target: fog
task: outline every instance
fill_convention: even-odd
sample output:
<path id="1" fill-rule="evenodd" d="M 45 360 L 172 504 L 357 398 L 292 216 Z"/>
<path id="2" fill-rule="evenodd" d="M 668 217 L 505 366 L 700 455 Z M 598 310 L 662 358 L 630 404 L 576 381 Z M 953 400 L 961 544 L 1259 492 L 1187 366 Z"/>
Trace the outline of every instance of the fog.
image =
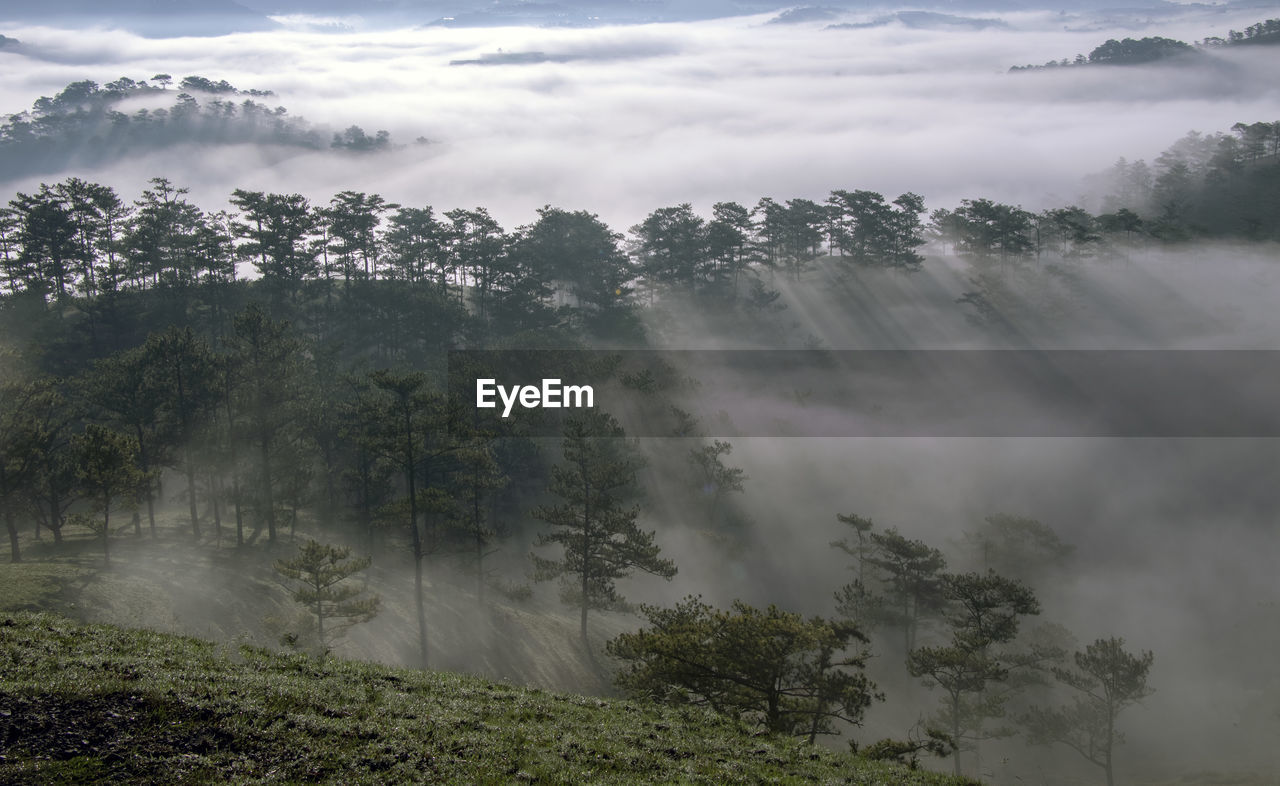
<path id="1" fill-rule="evenodd" d="M 690 202 L 705 216 L 716 201 L 825 197 L 833 188 L 922 193 L 929 209 L 983 196 L 1036 209 L 1082 200 L 1084 175 L 1104 169 L 1119 157 L 1151 159 L 1188 130 L 1224 131 L 1237 121 L 1274 120 L 1280 97 L 1280 46 L 1211 52 L 1205 64 L 1006 73 L 1009 67 L 1084 54 L 1108 38 L 1156 34 L 1190 41 L 1254 23 L 1260 12 L 1198 9 L 1148 25 L 1036 12 L 1005 15 L 1007 27 L 980 31 L 913 29 L 898 23 L 860 29 L 768 24 L 771 14 L 707 22 L 568 30 L 524 28 L 369 30 L 346 18 L 347 32 L 314 32 L 326 19 L 279 18 L 290 30 L 199 39 L 153 39 L 116 31 L 17 27 L 3 32 L 24 42 L 22 52 L 0 52 L 0 104 L 12 113 L 76 80 L 198 75 L 277 93 L 266 101 L 329 128 L 388 129 L 398 149 L 363 155 L 252 146 L 165 148 L 101 166 L 2 182 L 6 195 L 73 174 L 107 184 L 131 199 L 156 175 L 191 189 L 192 202 L 213 211 L 237 188 L 304 194 L 320 204 L 342 189 L 370 191 L 407 206 L 485 206 L 508 228 L 531 222 L 543 204 L 590 210 L 621 232 L 658 207 Z M 1280 685 L 1277 674 L 1275 443 L 1259 439 L 974 438 L 796 439 L 736 438 L 730 462 L 750 478 L 733 508 L 749 523 L 752 550 L 731 556 L 666 505 L 678 469 L 655 462 L 644 523 L 681 565 L 674 582 L 627 582 L 623 593 L 637 601 L 670 602 L 692 592 L 722 606 L 736 599 L 830 615 L 833 591 L 849 579 L 847 560 L 827 545 L 843 533 L 835 514 L 856 512 L 947 550 L 987 515 L 1003 512 L 1039 518 L 1078 550 L 1064 578 L 1043 588 L 1044 619 L 1067 626 L 1082 645 L 1102 636 L 1123 636 L 1132 650 L 1154 650 L 1153 696 L 1121 718 L 1129 739 L 1122 771 L 1152 779 L 1205 770 L 1280 772 Z M 975 285 L 969 264 L 934 252 L 920 273 L 859 273 L 823 263 L 799 281 L 772 278 L 785 309 L 761 320 L 768 344 L 673 299 L 646 314 L 653 340 L 663 347 L 890 349 L 1063 348 L 1110 349 L 1274 349 L 1280 333 L 1276 247 L 1203 244 L 1167 250 L 1139 246 L 1121 258 L 1080 262 L 1078 288 L 1058 294 L 1032 270 L 1016 286 L 1055 301 L 1012 338 L 976 324 L 956 300 Z M 406 661 L 413 647 L 408 572 L 388 566 L 388 612 L 354 636 L 347 654 Z M 1009 743 L 983 754 L 997 782 L 1065 783 L 1088 770 L 1066 757 Z M 937 700 L 884 662 L 874 664 L 891 701 L 871 711 L 860 740 L 899 735 Z M 509 676 L 517 670 L 498 658 L 480 665 L 446 642 L 442 664 Z M 580 662 L 549 665 L 532 680 L 562 687 L 585 674 Z M 499 53 L 544 52 L 550 63 L 449 65 Z M 528 646 L 553 646 L 512 615 L 475 636 L 520 632 Z M 452 634 L 464 626 L 457 599 L 432 595 Z M 509 544 L 500 558 L 520 566 L 529 544 Z M 605 629 L 632 629 L 636 620 L 617 616 Z M 644 448 L 656 460 L 672 455 L 659 445 Z"/>
<path id="2" fill-rule="evenodd" d="M 374 157 L 342 158 L 320 153 L 281 156 L 240 149 L 218 151 L 167 149 L 80 174 L 110 182 L 124 193 L 139 191 L 147 178 L 162 172 L 211 208 L 237 187 L 303 193 L 318 201 L 349 188 L 376 191 L 404 205 L 487 206 L 507 227 L 526 222 L 541 204 L 590 209 L 621 230 L 657 207 L 689 201 L 704 211 L 721 199 L 753 204 L 760 196 L 822 198 L 835 187 L 921 193 L 930 207 L 950 206 L 967 197 L 988 196 L 1034 208 L 1078 200 L 1081 175 L 1105 168 L 1119 156 L 1149 159 L 1188 130 L 1222 131 L 1236 122 L 1269 118 L 1276 104 L 1280 54 L 1264 46 L 1213 54 L 1205 67 L 1159 66 L 1008 74 L 1008 67 L 1086 53 L 1109 37 L 1155 34 L 1194 39 L 1254 22 L 1255 11 L 1210 14 L 1199 11 L 1145 28 L 1087 25 L 1083 18 L 1027 13 L 1008 16 L 1008 28 L 977 31 L 911 29 L 897 23 L 865 29 L 824 29 L 822 25 L 768 25 L 768 15 L 693 23 L 583 29 L 425 29 L 328 34 L 300 32 L 252 33 L 201 39 L 148 39 L 117 31 L 68 31 L 31 27 L 6 31 L 24 43 L 23 54 L 0 53 L 10 76 L 0 88 L 1 105 L 14 112 L 76 80 L 197 74 L 243 87 L 274 90 L 291 113 L 333 127 L 387 128 L 403 149 Z M 568 61 L 501 65 L 448 65 L 497 53 L 539 52 Z M 27 189 L 41 178 L 31 177 L 7 186 Z"/>
<path id="3" fill-rule="evenodd" d="M 669 586 L 636 589 L 667 604 L 696 591 L 723 605 L 738 597 L 818 614 L 831 613 L 833 588 L 852 579 L 848 557 L 827 544 L 849 534 L 835 514 L 855 512 L 945 550 L 952 570 L 981 568 L 961 537 L 996 511 L 1032 517 L 1052 527 L 1077 550 L 1065 571 L 1036 583 L 1044 613 L 1023 624 L 1059 623 L 1071 631 L 1079 647 L 1099 637 L 1120 635 L 1131 648 L 1156 652 L 1151 684 L 1158 689 L 1125 719 L 1124 782 L 1227 783 L 1228 773 L 1254 772 L 1240 782 L 1267 783 L 1280 769 L 1272 741 L 1280 730 L 1280 680 L 1273 657 L 1280 640 L 1275 571 L 1280 552 L 1274 529 L 1279 500 L 1275 484 L 1275 440 L 1242 438 L 928 437 L 734 438 L 730 463 L 749 477 L 738 507 L 752 522 L 757 545 L 727 561 L 705 537 L 680 531 L 668 535 L 667 545 L 689 565 Z M 798 284 L 775 278 L 788 308 L 778 313 L 769 347 L 817 345 L 834 349 L 1041 347 L 1099 349 L 1274 349 L 1280 332 L 1272 307 L 1280 284 L 1275 247 L 1200 243 L 1177 251 L 1146 249 L 1123 261 L 1094 260 L 1075 267 L 1084 283 L 1069 304 L 1010 340 L 967 322 L 954 301 L 974 271 L 953 258 L 933 257 L 918 274 L 848 273 L 822 264 Z M 1089 783 L 1089 774 L 1067 753 L 1001 742 L 984 744 L 982 776 L 996 783 Z M 871 671 L 896 698 L 872 710 L 857 737 L 871 740 L 910 726 L 935 697 L 904 678 L 892 647 L 880 639 Z M 719 341 L 721 347 L 744 348 L 751 341 L 693 310 L 672 306 L 652 319 L 651 330 L 678 348 Z M 823 411 L 757 395 L 756 409 L 774 409 L 780 418 L 817 419 Z M 704 416 L 723 402 L 705 389 Z M 659 525 L 669 513 L 660 506 L 651 520 Z"/>
<path id="4" fill-rule="evenodd" d="M 1266 440 L 1059 439 L 951 439 L 737 440 L 734 457 L 752 478 L 748 491 L 756 520 L 769 523 L 763 554 L 778 555 L 770 566 L 744 564 L 736 590 L 758 603 L 775 602 L 814 613 L 830 613 L 832 587 L 848 579 L 847 560 L 825 543 L 843 535 L 834 514 L 855 511 L 937 545 L 956 540 L 994 510 L 1036 516 L 1078 547 L 1067 581 L 1042 591 L 1043 619 L 1067 626 L 1082 644 L 1100 636 L 1123 635 L 1130 647 L 1156 652 L 1152 681 L 1158 691 L 1125 719 L 1127 772 L 1165 777 L 1206 770 L 1275 772 L 1280 762 L 1269 742 L 1280 729 L 1274 656 L 1277 638 L 1274 566 L 1280 555 L 1274 536 L 1273 444 Z M 1012 759 L 998 783 L 1032 778 L 1053 756 L 1017 745 L 991 745 L 983 760 Z M 892 733 L 892 721 L 911 723 L 899 699 L 871 713 L 863 738 Z M 912 689 L 893 679 L 890 690 L 900 697 Z M 1059 775 L 1077 768 L 1064 758 Z"/>

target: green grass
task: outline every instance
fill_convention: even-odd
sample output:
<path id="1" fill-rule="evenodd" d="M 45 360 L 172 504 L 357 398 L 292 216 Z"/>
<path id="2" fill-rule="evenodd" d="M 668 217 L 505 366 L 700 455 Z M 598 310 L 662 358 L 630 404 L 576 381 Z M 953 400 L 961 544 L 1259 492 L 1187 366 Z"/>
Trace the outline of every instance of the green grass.
<path id="1" fill-rule="evenodd" d="M 15 565 L 0 557 L 0 612 L 51 611 L 80 621 L 149 629 L 216 640 L 273 647 L 306 620 L 306 612 L 290 599 L 273 568 L 274 559 L 293 556 L 298 545 L 285 535 L 275 547 L 263 542 L 238 550 L 229 536 L 219 545 L 210 537 L 194 543 L 186 528 L 163 516 L 158 538 L 126 532 L 113 539 L 111 565 L 104 564 L 100 545 L 88 533 L 70 529 L 60 545 L 24 536 L 23 561 Z M 454 571 L 447 563 L 427 565 L 427 611 L 432 666 L 551 689 L 606 695 L 611 689 L 608 676 L 580 645 L 577 612 L 549 597 L 514 602 L 492 591 L 482 604 L 471 590 L 474 577 Z M 411 560 L 404 549 L 381 550 L 367 576 L 371 589 L 382 596 L 382 612 L 370 623 L 358 625 L 335 644 L 335 655 L 396 665 L 411 665 L 418 660 Z M 605 641 L 638 625 L 636 616 L 601 612 L 591 618 L 592 651 L 601 659 Z M 306 529 L 299 533 L 299 542 L 314 534 Z"/>
<path id="2" fill-rule="evenodd" d="M 0 783 L 79 783 L 95 781 L 142 783 L 365 783 L 440 782 L 463 783 L 749 783 L 954 784 L 963 782 L 929 772 L 913 772 L 790 740 L 754 735 L 740 725 L 704 711 L 552 693 L 457 674 L 403 670 L 360 662 L 276 653 L 249 647 L 231 648 L 187 637 L 101 625 L 83 625 L 52 614 L 0 613 Z"/>

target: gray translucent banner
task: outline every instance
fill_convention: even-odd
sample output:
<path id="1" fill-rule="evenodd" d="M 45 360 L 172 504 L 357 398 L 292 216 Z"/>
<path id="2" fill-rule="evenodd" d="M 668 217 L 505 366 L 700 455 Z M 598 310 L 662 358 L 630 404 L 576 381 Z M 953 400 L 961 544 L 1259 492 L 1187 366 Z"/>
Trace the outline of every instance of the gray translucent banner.
<path id="1" fill-rule="evenodd" d="M 592 409 L 613 415 L 629 436 L 812 437 L 816 436 L 1003 437 L 1089 436 L 1122 437 L 1280 437 L 1280 351 L 1250 350 L 995 350 L 831 351 L 824 350 L 520 351 L 451 351 L 448 380 L 459 418 L 499 433 L 555 437 L 563 432 L 564 419 L 586 411 L 582 408 L 526 406 L 514 395 L 506 418 L 497 385 L 512 395 L 516 386 L 538 386 L 540 395 L 524 395 L 527 404 L 551 389 L 552 404 L 563 402 L 543 380 L 559 380 L 560 387 L 592 388 Z M 476 408 L 477 380 L 494 380 L 484 385 L 496 407 Z"/>

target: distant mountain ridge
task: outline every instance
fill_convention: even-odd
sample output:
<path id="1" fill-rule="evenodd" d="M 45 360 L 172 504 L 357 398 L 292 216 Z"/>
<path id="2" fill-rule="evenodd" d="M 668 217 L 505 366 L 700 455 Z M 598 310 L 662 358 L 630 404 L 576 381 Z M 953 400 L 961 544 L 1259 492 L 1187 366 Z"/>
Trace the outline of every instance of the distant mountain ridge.
<path id="1" fill-rule="evenodd" d="M 102 26 L 121 27 L 151 36 L 193 35 L 213 35 L 271 29 L 279 26 L 263 14 L 231 0 L 47 0 L 37 3 L 25 0 L 0 0 L 0 21 L 48 24 L 58 26 L 85 27 Z"/>
<path id="2" fill-rule="evenodd" d="M 583 27 L 600 25 L 690 21 L 769 13 L 788 15 L 786 21 L 834 21 L 832 17 L 848 11 L 880 11 L 887 14 L 906 13 L 954 14 L 1040 10 L 1075 12 L 1115 10 L 1172 13 L 1184 6 L 1165 0 L 941 0 L 895 9 L 873 0 L 828 0 L 819 4 L 799 5 L 771 0 L 549 0 L 545 2 L 498 0 L 483 3 L 470 0 L 316 0 L 101 0 L 51 0 L 37 4 L 24 0 L 0 0 L 0 22 L 24 22 L 79 27 L 110 25 L 154 36 L 183 35 L 215 35 L 233 32 L 271 29 L 279 26 L 272 15 L 356 16 L 375 26 L 429 26 L 474 27 L 497 26 Z M 1250 0 L 1234 0 L 1219 7 L 1243 6 Z"/>

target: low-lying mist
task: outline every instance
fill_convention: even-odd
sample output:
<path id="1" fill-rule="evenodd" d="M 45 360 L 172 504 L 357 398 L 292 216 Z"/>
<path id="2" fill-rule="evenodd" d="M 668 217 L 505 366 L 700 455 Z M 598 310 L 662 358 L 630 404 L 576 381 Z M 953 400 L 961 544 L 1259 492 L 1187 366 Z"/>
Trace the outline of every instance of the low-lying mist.
<path id="1" fill-rule="evenodd" d="M 1122 636 L 1133 649 L 1154 651 L 1153 694 L 1125 719 L 1127 773 L 1156 780 L 1203 772 L 1206 784 L 1239 769 L 1275 774 L 1279 763 L 1269 743 L 1280 729 L 1280 684 L 1273 664 L 1280 631 L 1274 575 L 1280 548 L 1273 531 L 1280 498 L 1275 487 L 1274 440 L 1261 438 L 971 437 L 734 438 L 726 460 L 749 478 L 733 502 L 752 534 L 752 544 L 726 559 L 720 543 L 680 506 L 664 506 L 658 491 L 651 526 L 682 517 L 693 529 L 664 532 L 665 547 L 684 556 L 682 572 L 668 585 L 648 583 L 635 594 L 669 606 L 685 594 L 701 593 L 715 605 L 738 599 L 830 615 L 835 587 L 852 580 L 849 557 L 828 544 L 849 534 L 835 515 L 854 512 L 946 551 L 950 570 L 983 570 L 982 558 L 965 539 L 990 515 L 1004 513 L 1038 519 L 1076 549 L 1065 569 L 1033 580 L 1044 611 L 1024 624 L 1055 623 L 1071 631 L 1078 647 L 1098 637 Z M 1177 349 L 1211 351 L 1274 349 L 1280 331 L 1270 307 L 1280 281 L 1274 246 L 1202 243 L 1179 249 L 1134 249 L 1124 258 L 1075 261 L 1072 284 L 1054 308 L 1014 314 L 1018 330 L 1008 334 L 973 319 L 955 300 L 973 285 L 974 268 L 953 257 L 932 256 L 918 273 L 859 271 L 823 263 L 799 281 L 775 278 L 787 307 L 762 320 L 769 340 L 728 328 L 696 308 L 667 303 L 657 309 L 649 330 L 673 347 L 883 349 Z M 877 637 L 872 670 L 896 699 L 871 711 L 859 738 L 874 739 L 915 723 L 914 712 L 934 699 L 903 674 L 891 641 Z M 998 783 L 1065 783 L 1078 764 L 1065 756 L 1005 741 L 983 751 L 983 775 Z M 685 483 L 667 440 L 653 440 L 657 488 Z M 790 395 L 756 402 L 794 420 L 820 416 Z M 1028 264 L 1014 290 L 1028 298 L 1044 292 L 1043 266 Z M 715 394 L 705 390 L 702 413 L 716 412 Z M 1020 277 L 1013 265 L 1004 275 L 1008 281 Z"/>
<path id="2" fill-rule="evenodd" d="M 1274 446 L 1270 440 L 1050 439 L 735 439 L 733 459 L 750 477 L 745 496 L 761 543 L 732 566 L 686 557 L 685 563 L 714 565 L 708 572 L 722 583 L 709 592 L 696 571 L 676 578 L 668 602 L 684 591 L 707 591 L 717 604 L 739 596 L 758 604 L 775 603 L 812 613 L 831 614 L 833 589 L 851 578 L 847 558 L 826 544 L 845 535 L 834 514 L 854 511 L 955 554 L 962 535 L 995 511 L 1031 516 L 1049 525 L 1077 549 L 1064 576 L 1038 584 L 1044 613 L 1025 625 L 1053 622 L 1069 628 L 1080 644 L 1101 637 L 1120 635 L 1135 649 L 1150 649 L 1157 655 L 1151 681 L 1157 691 L 1125 719 L 1127 771 L 1151 775 L 1254 768 L 1274 772 L 1277 762 L 1268 742 L 1280 728 L 1273 654 L 1278 641 L 1273 567 L 1280 556 L 1273 532 L 1277 498 L 1272 481 Z M 903 721 L 902 694 L 913 695 L 897 665 L 883 660 L 876 665 L 896 699 L 871 714 L 864 738 L 893 733 L 891 723 Z M 996 782 L 1033 777 L 1040 752 L 1009 744 L 984 758 L 1013 761 Z M 982 568 L 970 550 L 969 561 L 952 559 L 951 570 Z M 696 554 L 697 542 L 680 541 L 681 553 Z M 894 658 L 880 643 L 881 658 Z"/>

